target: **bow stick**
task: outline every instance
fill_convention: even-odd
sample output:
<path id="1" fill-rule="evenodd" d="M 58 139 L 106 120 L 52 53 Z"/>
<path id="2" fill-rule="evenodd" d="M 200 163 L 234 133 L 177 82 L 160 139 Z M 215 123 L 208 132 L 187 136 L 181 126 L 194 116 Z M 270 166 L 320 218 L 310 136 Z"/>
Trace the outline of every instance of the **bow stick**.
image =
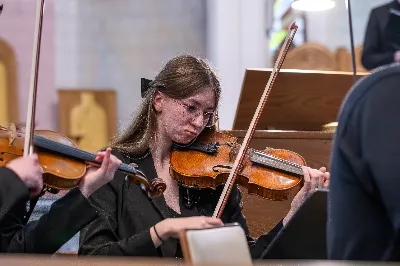
<path id="1" fill-rule="evenodd" d="M 261 115 L 263 109 L 266 103 L 268 97 L 282 65 L 295 34 L 297 30 L 298 26 L 293 22 L 287 35 L 269 79 L 254 115 L 250 125 L 234 163 L 233 167 L 226 182 L 213 215 L 214 219 L 216 217 L 221 218 L 222 214 L 227 202 L 229 196 L 234 185 L 241 166 L 245 155 L 249 147 L 250 141 L 254 133 L 256 125 Z"/>
<path id="2" fill-rule="evenodd" d="M 39 60 L 40 56 L 40 51 L 42 31 L 42 25 L 44 10 L 44 0 L 37 0 L 37 5 L 35 27 L 32 65 L 30 87 L 28 103 L 27 116 L 26 126 L 25 133 L 24 152 L 24 156 L 29 156 L 27 155 L 33 154 L 34 148 L 33 144 L 35 121 L 36 100 L 38 79 Z"/>

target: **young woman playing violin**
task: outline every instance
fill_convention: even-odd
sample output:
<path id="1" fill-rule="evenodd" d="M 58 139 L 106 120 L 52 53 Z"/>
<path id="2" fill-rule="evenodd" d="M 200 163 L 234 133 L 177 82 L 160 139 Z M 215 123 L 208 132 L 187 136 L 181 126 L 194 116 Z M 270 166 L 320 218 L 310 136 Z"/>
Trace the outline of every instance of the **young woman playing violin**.
<path id="1" fill-rule="evenodd" d="M 178 239 L 181 230 L 189 228 L 206 228 L 234 222 L 240 223 L 246 233 L 253 258 L 259 258 L 278 230 L 284 226 L 301 203 L 312 189 L 326 187 L 329 181 L 329 175 L 324 167 L 319 170 L 303 167 L 305 184 L 293 200 L 291 209 L 286 217 L 268 234 L 262 236 L 256 241 L 250 236 L 245 218 L 242 213 L 241 194 L 237 187 L 233 188 L 221 219 L 211 217 L 222 190 L 222 186 L 215 189 L 203 189 L 199 190 L 182 188 L 170 175 L 170 160 L 171 148 L 175 145 L 184 145 L 190 143 L 199 136 L 206 127 L 213 126 L 216 119 L 216 113 L 221 91 L 220 83 L 215 73 L 206 61 L 192 56 L 185 55 L 172 58 L 149 85 L 143 94 L 144 98 L 138 114 L 129 127 L 112 141 L 111 146 L 116 156 L 124 162 L 137 164 L 149 179 L 157 177 L 161 178 L 168 184 L 163 196 L 150 200 L 145 193 L 141 193 L 140 187 L 128 184 L 123 174 L 117 173 L 114 179 L 91 196 L 91 203 L 99 209 L 100 216 L 81 231 L 79 254 L 114 255 L 182 257 Z"/>

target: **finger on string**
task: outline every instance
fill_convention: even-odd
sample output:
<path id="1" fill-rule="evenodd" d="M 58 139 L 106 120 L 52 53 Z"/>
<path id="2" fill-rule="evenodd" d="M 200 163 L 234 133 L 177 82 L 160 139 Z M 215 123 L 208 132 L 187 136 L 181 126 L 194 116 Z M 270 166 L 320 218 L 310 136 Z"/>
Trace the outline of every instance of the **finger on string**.
<path id="1" fill-rule="evenodd" d="M 311 183 L 310 181 L 311 185 L 311 189 L 313 189 L 318 188 L 319 180 L 320 175 L 317 170 L 311 169 L 310 173 Z"/>
<path id="2" fill-rule="evenodd" d="M 330 178 L 330 173 L 329 172 L 325 172 L 324 174 L 325 180 L 329 180 Z"/>
<path id="3" fill-rule="evenodd" d="M 98 153 L 96 156 L 96 161 L 97 159 L 100 163 L 104 158 L 106 153 L 105 152 L 103 153 Z"/>
<path id="4" fill-rule="evenodd" d="M 302 168 L 304 176 L 304 179 L 305 183 L 311 182 L 310 181 L 310 174 L 309 169 L 310 168 L 306 167 L 303 166 Z"/>
<path id="5" fill-rule="evenodd" d="M 112 155 L 111 156 L 111 166 L 112 166 L 110 170 L 111 173 L 116 171 L 120 166 L 122 163 L 123 162 L 116 157 Z"/>
<path id="6" fill-rule="evenodd" d="M 323 176 L 319 176 L 318 179 L 318 188 L 320 188 L 320 189 L 324 187 L 324 185 L 325 177 Z"/>
<path id="7" fill-rule="evenodd" d="M 106 149 L 106 153 L 103 160 L 101 165 L 101 169 L 104 169 L 102 170 L 107 171 L 108 168 L 110 163 L 111 150 L 112 149 L 108 148 Z"/>
<path id="8" fill-rule="evenodd" d="M 110 161 L 115 165 L 119 165 L 123 162 L 115 156 L 114 155 L 110 155 Z"/>
<path id="9" fill-rule="evenodd" d="M 311 190 L 311 183 L 309 180 L 308 182 L 304 182 L 304 184 L 302 188 L 298 194 L 300 194 L 300 192 L 302 193 L 306 193 Z"/>

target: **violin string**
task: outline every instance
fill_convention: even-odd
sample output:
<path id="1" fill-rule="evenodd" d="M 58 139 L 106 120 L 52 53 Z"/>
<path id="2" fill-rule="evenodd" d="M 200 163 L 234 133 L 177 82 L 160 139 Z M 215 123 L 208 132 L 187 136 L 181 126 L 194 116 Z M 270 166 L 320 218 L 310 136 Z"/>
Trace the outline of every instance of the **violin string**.
<path id="1" fill-rule="evenodd" d="M 251 148 L 249 148 L 246 155 L 251 156 L 251 154 L 253 154 L 264 159 L 266 158 L 277 163 L 283 164 L 286 166 L 290 167 L 294 167 L 297 169 L 292 173 L 299 174 L 298 170 L 302 170 L 302 166 L 293 162 L 280 158 L 274 156 L 269 154 L 264 153 L 260 151 L 255 150 Z M 237 142 L 233 148 L 231 143 L 226 142 L 221 145 L 226 145 L 230 147 L 234 150 L 234 154 L 237 154 L 238 143 L 237 145 Z M 283 168 L 277 167 L 278 169 L 283 170 L 288 170 L 288 168 Z M 279 149 L 280 151 L 284 151 L 285 150 Z"/>
<path id="2" fill-rule="evenodd" d="M 273 156 L 274 155 L 267 154 L 261 151 L 258 151 L 254 149 L 250 148 L 249 147 L 247 154 L 254 153 L 256 153 L 265 157 L 267 157 L 271 159 L 271 160 L 275 160 L 284 163 L 288 165 L 294 166 L 299 168 L 303 167 L 302 166 L 298 164 L 281 158 Z M 229 143 L 223 143 L 225 144 L 229 146 Z M 283 151 L 285 151 L 286 150 L 280 149 L 278 150 Z M 236 146 L 233 148 L 235 149 L 238 147 Z M 235 152 L 236 154 L 236 149 Z"/>

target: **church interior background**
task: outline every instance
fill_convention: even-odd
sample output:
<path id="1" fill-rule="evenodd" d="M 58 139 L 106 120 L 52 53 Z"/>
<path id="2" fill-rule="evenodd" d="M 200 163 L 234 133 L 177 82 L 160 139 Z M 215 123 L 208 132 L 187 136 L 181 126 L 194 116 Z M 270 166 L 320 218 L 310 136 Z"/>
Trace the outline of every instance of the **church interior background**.
<path id="1" fill-rule="evenodd" d="M 140 77 L 152 78 L 167 60 L 179 54 L 188 53 L 208 58 L 215 66 L 222 80 L 223 90 L 219 113 L 221 129 L 232 129 L 246 68 L 267 68 L 272 66 L 288 24 L 295 19 L 300 28 L 283 68 L 315 70 L 351 71 L 349 28 L 345 1 L 337 1 L 333 9 L 317 12 L 300 12 L 290 9 L 291 1 L 281 0 L 228 0 L 46 0 L 43 24 L 42 46 L 40 58 L 36 128 L 54 130 L 66 135 L 77 143 L 80 148 L 93 152 L 107 144 L 110 137 L 128 121 L 140 101 Z M 4 8 L 0 18 L 0 125 L 6 125 L 11 122 L 21 126 L 25 124 L 31 68 L 36 0 L 3 0 Z M 387 2 L 382 0 L 352 0 L 354 36 L 357 56 L 357 71 L 366 72 L 360 62 L 360 54 L 369 12 L 374 7 Z M 39 202 L 31 219 L 36 219 L 49 207 L 55 196 L 49 195 Z M 76 253 L 77 235 L 60 249 L 61 253 Z"/>

